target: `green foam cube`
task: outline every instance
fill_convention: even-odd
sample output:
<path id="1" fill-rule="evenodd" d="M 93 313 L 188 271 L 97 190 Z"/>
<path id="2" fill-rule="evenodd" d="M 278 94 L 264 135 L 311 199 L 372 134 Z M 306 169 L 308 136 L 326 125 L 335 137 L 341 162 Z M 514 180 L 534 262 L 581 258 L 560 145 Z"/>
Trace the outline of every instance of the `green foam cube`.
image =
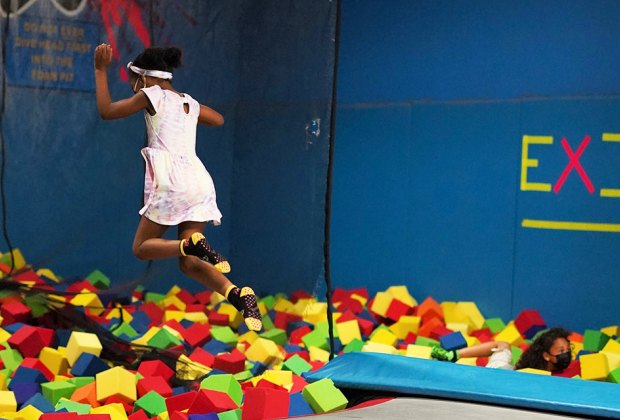
<path id="1" fill-rule="evenodd" d="M 213 326 L 210 331 L 212 338 L 221 342 L 234 346 L 238 343 L 238 335 L 228 326 Z"/>
<path id="2" fill-rule="evenodd" d="M 301 339 L 306 349 L 308 349 L 312 346 L 320 348 L 324 350 L 328 350 L 329 346 L 328 342 L 325 336 L 321 331 L 317 330 L 313 330 L 302 337 Z"/>
<path id="3" fill-rule="evenodd" d="M 240 406 L 243 398 L 243 392 L 240 384 L 236 378 L 231 374 L 217 374 L 209 376 L 202 381 L 200 385 L 200 389 L 205 389 L 223 392 L 229 395 L 236 404 Z"/>
<path id="4" fill-rule="evenodd" d="M 483 324 L 483 328 L 489 328 L 493 334 L 496 334 L 503 330 L 506 326 L 502 319 L 500 318 L 490 318 L 485 320 Z"/>
<path id="5" fill-rule="evenodd" d="M 260 334 L 260 337 L 270 340 L 274 342 L 279 345 L 284 346 L 288 339 L 287 335 L 285 330 L 277 328 L 273 328 Z"/>
<path id="6" fill-rule="evenodd" d="M 285 361 L 282 366 L 282 369 L 291 371 L 295 374 L 301 376 L 302 373 L 310 371 L 313 367 L 309 363 L 297 354 L 295 354 Z"/>
<path id="7" fill-rule="evenodd" d="M 154 417 L 167 410 L 165 402 L 165 398 L 154 391 L 150 391 L 134 402 L 134 412 L 135 412 L 141 409 L 150 417 Z"/>
<path id="8" fill-rule="evenodd" d="M 620 384 L 620 367 L 618 367 L 610 372 L 607 378 L 607 381 L 610 382 L 618 384 Z"/>
<path id="9" fill-rule="evenodd" d="M 610 338 L 609 336 L 600 331 L 594 330 L 586 330 L 583 337 L 583 342 L 584 350 L 595 352 L 602 350 L 605 345 Z"/>
<path id="10" fill-rule="evenodd" d="M 171 347 L 181 344 L 181 341 L 174 335 L 166 329 L 162 328 L 148 340 L 147 344 L 153 347 L 161 349 L 165 349 Z"/>
<path id="11" fill-rule="evenodd" d="M 311 407 L 316 414 L 325 413 L 343 409 L 347 406 L 348 400 L 340 390 L 334 386 L 333 380 L 325 378 L 305 386 L 302 392 L 302 396 Z"/>
<path id="12" fill-rule="evenodd" d="M 99 289 L 105 289 L 109 288 L 110 284 L 110 279 L 104 274 L 100 270 L 96 269 L 87 276 L 86 279 L 92 285 Z"/>
<path id="13" fill-rule="evenodd" d="M 270 295 L 268 295 L 263 297 L 258 301 L 261 302 L 266 306 L 267 310 L 272 310 L 275 304 L 275 300 L 274 296 Z"/>
<path id="14" fill-rule="evenodd" d="M 81 414 L 89 414 L 91 409 L 91 405 L 77 402 L 75 402 L 65 398 L 61 398 L 55 405 L 55 411 L 59 411 L 65 409 L 66 411 Z"/>
<path id="15" fill-rule="evenodd" d="M 0 358 L 3 362 L 5 369 L 8 369 L 11 373 L 15 371 L 19 366 L 22 363 L 23 359 L 19 351 L 10 348 L 7 343 L 5 350 L 0 350 Z"/>
<path id="16" fill-rule="evenodd" d="M 429 347 L 440 346 L 440 345 L 439 341 L 429 338 L 421 336 L 417 336 L 416 339 L 415 344 L 418 345 L 428 346 Z"/>
<path id="17" fill-rule="evenodd" d="M 65 398 L 69 399 L 75 390 L 76 389 L 76 385 L 68 381 L 54 381 L 54 382 L 41 383 L 41 388 L 42 394 L 52 405 L 56 405 L 61 398 Z"/>
<path id="18" fill-rule="evenodd" d="M 355 338 L 346 345 L 343 350 L 344 353 L 357 352 L 361 351 L 364 345 L 365 345 L 364 341 L 361 340 L 357 338 Z"/>
<path id="19" fill-rule="evenodd" d="M 241 420 L 242 418 L 242 410 L 240 409 L 236 409 L 232 410 L 226 411 L 219 413 L 217 413 L 218 419 L 219 420 Z"/>

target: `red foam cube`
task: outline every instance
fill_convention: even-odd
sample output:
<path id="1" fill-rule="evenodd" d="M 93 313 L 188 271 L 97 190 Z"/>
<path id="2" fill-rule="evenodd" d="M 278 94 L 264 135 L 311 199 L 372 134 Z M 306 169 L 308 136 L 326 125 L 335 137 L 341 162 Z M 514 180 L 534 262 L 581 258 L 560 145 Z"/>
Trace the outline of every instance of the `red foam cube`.
<path id="1" fill-rule="evenodd" d="M 250 388 L 246 390 L 244 398 L 244 407 L 242 413 L 242 420 L 249 420 L 272 419 L 288 417 L 288 413 L 290 404 L 290 397 L 287 391 L 270 388 Z"/>

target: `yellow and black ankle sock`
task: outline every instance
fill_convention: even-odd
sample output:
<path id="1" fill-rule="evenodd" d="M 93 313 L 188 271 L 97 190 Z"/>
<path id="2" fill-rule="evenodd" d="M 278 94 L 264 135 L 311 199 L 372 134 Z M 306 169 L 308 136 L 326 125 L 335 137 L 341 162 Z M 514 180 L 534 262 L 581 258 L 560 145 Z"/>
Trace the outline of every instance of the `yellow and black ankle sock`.
<path id="1" fill-rule="evenodd" d="M 243 315 L 245 324 L 251 331 L 260 331 L 262 328 L 262 317 L 258 308 L 256 295 L 255 295 L 253 290 L 249 287 L 244 287 L 240 289 L 236 285 L 232 285 L 226 290 L 225 295 L 226 299 Z"/>

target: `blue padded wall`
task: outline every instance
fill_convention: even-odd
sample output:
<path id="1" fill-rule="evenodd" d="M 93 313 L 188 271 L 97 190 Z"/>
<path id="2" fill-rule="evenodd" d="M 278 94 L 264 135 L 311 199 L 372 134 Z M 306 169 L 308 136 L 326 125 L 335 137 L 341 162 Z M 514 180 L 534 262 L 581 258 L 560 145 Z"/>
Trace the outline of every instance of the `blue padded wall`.
<path id="1" fill-rule="evenodd" d="M 374 292 L 393 284 L 405 284 L 419 301 L 430 295 L 441 301 L 474 300 L 485 315 L 513 319 L 522 309 L 537 308 L 548 323 L 576 329 L 595 328 L 618 323 L 620 233 L 592 231 L 598 222 L 617 227 L 620 222 L 620 198 L 599 196 L 601 188 L 619 189 L 620 142 L 602 141 L 603 133 L 620 133 L 616 73 L 620 60 L 620 51 L 615 41 L 620 31 L 611 18 L 620 12 L 617 2 L 562 1 L 505 3 L 482 0 L 471 2 L 398 1 L 386 6 L 375 1 L 343 1 L 335 156 L 332 261 L 334 284 L 340 287 L 366 286 Z M 595 187 L 591 194 L 573 168 L 557 193 L 533 191 L 521 187 L 523 135 L 554 137 L 551 145 L 530 145 L 528 159 L 539 159 L 538 167 L 527 167 L 527 181 L 555 185 L 570 160 L 560 141 L 565 137 L 574 152 L 587 134 L 592 140 L 578 159 Z M 537 229 L 522 226 L 523 219 L 588 223 L 588 231 Z"/>

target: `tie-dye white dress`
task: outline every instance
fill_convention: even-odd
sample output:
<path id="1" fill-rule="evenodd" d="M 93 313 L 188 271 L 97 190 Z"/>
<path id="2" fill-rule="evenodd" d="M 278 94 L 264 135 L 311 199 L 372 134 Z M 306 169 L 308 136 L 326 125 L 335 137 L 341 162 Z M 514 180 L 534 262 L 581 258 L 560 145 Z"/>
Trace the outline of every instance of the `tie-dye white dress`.
<path id="1" fill-rule="evenodd" d="M 177 225 L 183 221 L 212 222 L 219 226 L 222 215 L 217 206 L 215 189 L 211 176 L 195 153 L 196 129 L 201 105 L 187 94 L 180 95 L 169 90 L 164 90 L 156 85 L 142 89 L 150 101 L 155 111 L 155 116 L 145 111 L 145 116 L 148 138 L 148 146 L 141 150 L 146 163 L 144 198 L 144 207 L 138 212 L 153 222 L 164 225 Z M 184 112 L 184 104 L 189 104 L 189 113 Z"/>

